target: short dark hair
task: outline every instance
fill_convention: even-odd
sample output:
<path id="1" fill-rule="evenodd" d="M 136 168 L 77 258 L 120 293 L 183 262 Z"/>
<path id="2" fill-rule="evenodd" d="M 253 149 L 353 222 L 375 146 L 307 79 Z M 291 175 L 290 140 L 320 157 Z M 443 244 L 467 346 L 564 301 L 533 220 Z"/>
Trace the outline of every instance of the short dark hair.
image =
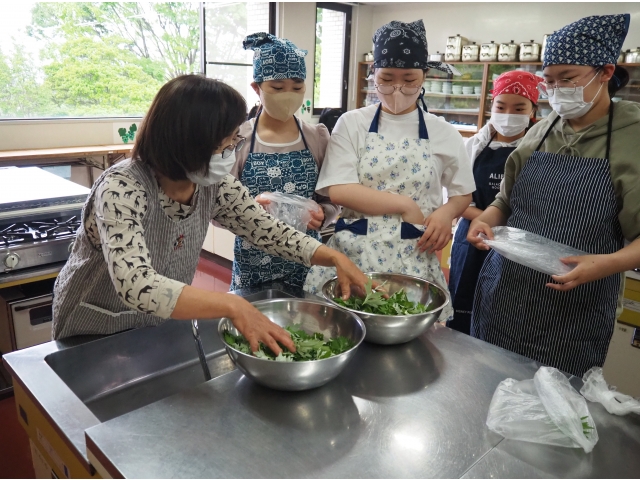
<path id="1" fill-rule="evenodd" d="M 138 131 L 132 154 L 132 158 L 148 165 L 155 171 L 173 180 L 187 180 L 186 173 L 206 172 L 213 152 L 220 147 L 223 140 L 233 134 L 240 125 L 245 121 L 247 108 L 246 103 L 241 94 L 225 83 L 196 74 L 178 76 L 166 83 L 157 93 Z"/>

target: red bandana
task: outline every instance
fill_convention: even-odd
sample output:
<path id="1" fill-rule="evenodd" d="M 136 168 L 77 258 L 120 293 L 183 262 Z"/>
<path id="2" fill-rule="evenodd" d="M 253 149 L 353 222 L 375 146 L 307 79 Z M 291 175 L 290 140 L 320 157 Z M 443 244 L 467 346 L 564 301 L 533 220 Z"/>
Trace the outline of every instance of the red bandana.
<path id="1" fill-rule="evenodd" d="M 517 70 L 502 73 L 493 83 L 494 88 L 491 92 L 494 98 L 502 94 L 514 94 L 522 96 L 530 100 L 537 105 L 539 94 L 537 87 L 538 83 L 543 82 L 542 78 L 528 72 Z"/>

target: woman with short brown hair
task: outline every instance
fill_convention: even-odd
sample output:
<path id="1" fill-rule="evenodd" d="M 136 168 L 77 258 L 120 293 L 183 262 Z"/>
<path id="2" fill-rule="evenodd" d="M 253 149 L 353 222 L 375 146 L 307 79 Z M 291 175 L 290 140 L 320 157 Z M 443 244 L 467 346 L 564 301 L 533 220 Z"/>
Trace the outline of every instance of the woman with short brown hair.
<path id="1" fill-rule="evenodd" d="M 159 90 L 141 126 L 132 158 L 111 167 L 95 182 L 83 210 L 82 223 L 69 260 L 55 282 L 53 311 L 53 338 L 57 339 L 83 334 L 109 334 L 132 328 L 157 325 L 169 318 L 184 320 L 203 318 L 229 317 L 256 350 L 260 341 L 277 354 L 281 351 L 278 343 L 294 350 L 290 336 L 239 296 L 209 292 L 190 286 L 210 221 L 214 220 L 247 241 L 268 252 L 300 263 L 335 266 L 346 296 L 352 283 L 364 288 L 366 277 L 343 255 L 273 218 L 257 205 L 242 184 L 228 174 L 235 162 L 235 152 L 245 141 L 236 134 L 246 115 L 246 104 L 238 92 L 221 82 L 196 75 L 185 75 L 171 80 Z"/>

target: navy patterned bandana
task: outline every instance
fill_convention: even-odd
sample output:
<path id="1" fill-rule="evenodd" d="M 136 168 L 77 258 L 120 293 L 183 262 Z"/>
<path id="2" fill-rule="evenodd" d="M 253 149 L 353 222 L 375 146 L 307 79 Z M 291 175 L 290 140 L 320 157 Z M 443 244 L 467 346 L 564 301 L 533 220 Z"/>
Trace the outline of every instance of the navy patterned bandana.
<path id="1" fill-rule="evenodd" d="M 565 64 L 599 67 L 608 64 L 616 64 L 629 28 L 630 14 L 618 14 L 614 15 L 592 16 L 583 18 L 553 33 L 547 40 L 543 61 L 543 68 L 550 65 Z"/>
<path id="2" fill-rule="evenodd" d="M 293 43 L 286 39 L 282 39 L 270 34 L 263 32 L 248 35 L 243 42 L 243 48 L 246 50 L 250 49 L 254 51 L 253 68 L 253 75 L 255 83 L 260 83 L 271 80 L 281 80 L 291 78 L 306 79 L 306 67 L 304 57 L 308 54 L 307 50 L 298 49 Z"/>
<path id="3" fill-rule="evenodd" d="M 460 74 L 453 66 L 440 62 L 432 62 L 428 60 L 429 56 L 425 29 L 422 19 L 409 23 L 405 23 L 397 21 L 393 21 L 379 28 L 373 36 L 374 48 L 374 68 L 390 68 L 423 69 L 432 68 L 456 75 Z"/>

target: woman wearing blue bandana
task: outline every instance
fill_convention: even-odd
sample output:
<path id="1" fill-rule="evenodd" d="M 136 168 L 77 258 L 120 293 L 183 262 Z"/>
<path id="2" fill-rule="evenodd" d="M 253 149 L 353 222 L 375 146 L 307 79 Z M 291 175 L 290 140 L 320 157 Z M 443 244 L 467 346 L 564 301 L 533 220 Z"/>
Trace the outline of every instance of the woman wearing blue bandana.
<path id="1" fill-rule="evenodd" d="M 314 199 L 320 206 L 320 210 L 314 211 L 306 233 L 320 241 L 319 229 L 334 220 L 338 213 L 338 208 L 327 198 L 315 194 L 316 184 L 330 134 L 324 125 L 311 125 L 296 118 L 295 113 L 300 110 L 304 98 L 306 71 L 305 62 L 306 50 L 299 49 L 291 42 L 266 33 L 257 33 L 246 37 L 242 47 L 254 50 L 254 81 L 252 85 L 261 102 L 261 107 L 255 118 L 243 123 L 238 134 L 248 140 L 238 152 L 237 160 L 232 172 L 261 204 L 269 203 L 261 199 L 260 194 L 267 192 L 280 192 Z M 296 287 L 302 287 L 308 271 L 307 267 L 264 252 L 238 237 L 235 243 L 232 282 L 232 288 L 248 287 L 277 280 Z"/>
<path id="2" fill-rule="evenodd" d="M 640 111 L 640 104 L 623 101 L 612 103 L 611 98 L 629 79 L 625 70 L 615 65 L 629 27 L 630 15 L 608 15 L 584 18 L 557 31 L 549 38 L 543 61 L 545 81 L 538 85 L 555 111 L 532 128 L 506 162 L 504 179 L 495 201 L 469 227 L 468 241 L 481 249 L 488 249 L 477 236 L 481 233 L 492 239 L 491 226 L 506 225 L 522 229 L 587 252 L 585 256 L 566 258 L 562 262 L 576 267 L 568 274 L 551 277 L 510 261 L 493 251 L 489 253 L 480 274 L 473 307 L 471 335 L 578 376 L 593 367 L 603 365 L 621 303 L 624 284 L 621 272 L 640 266 Z"/>
<path id="3" fill-rule="evenodd" d="M 380 104 L 347 112 L 338 120 L 329 143 L 325 165 L 318 182 L 317 191 L 345 208 L 330 244 L 345 254 L 364 271 L 392 272 L 412 275 L 427 279 L 446 288 L 446 282 L 435 252 L 443 248 L 451 238 L 452 220 L 462 214 L 469 205 L 475 186 L 471 167 L 462 137 L 454 127 L 441 118 L 428 113 L 420 96 L 427 69 L 434 68 L 450 73 L 458 73 L 448 65 L 428 60 L 427 42 L 423 22 L 419 20 L 411 23 L 392 22 L 378 29 L 374 35 L 374 78 Z M 325 282 L 335 274 L 332 268 L 311 268 L 304 288 L 312 293 L 319 292 Z M 453 311 L 449 303 L 440 316 L 441 321 L 451 319 Z M 443 205 L 443 187 L 448 189 L 449 202 Z"/>

